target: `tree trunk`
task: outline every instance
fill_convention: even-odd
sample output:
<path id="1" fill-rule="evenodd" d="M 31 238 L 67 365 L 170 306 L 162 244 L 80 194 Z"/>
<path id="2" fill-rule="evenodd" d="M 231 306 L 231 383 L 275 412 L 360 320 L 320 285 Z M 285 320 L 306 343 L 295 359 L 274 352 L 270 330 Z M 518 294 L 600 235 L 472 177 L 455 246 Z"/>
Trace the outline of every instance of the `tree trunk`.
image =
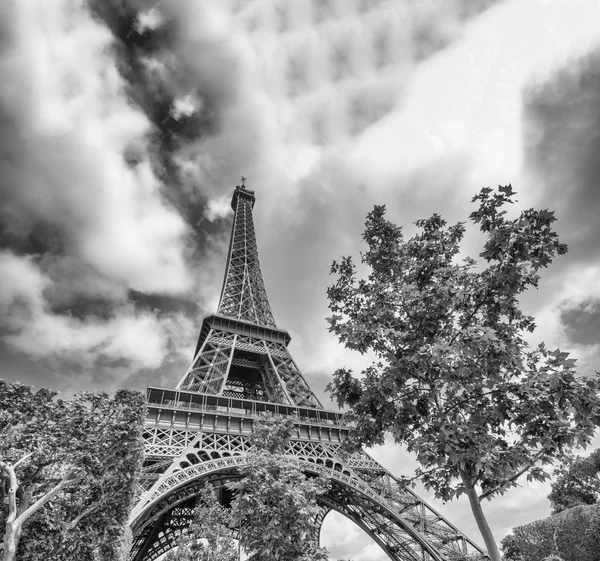
<path id="1" fill-rule="evenodd" d="M 16 475 L 14 466 L 8 463 L 0 462 L 0 469 L 8 479 L 9 483 L 8 494 L 8 512 L 5 524 L 5 531 L 2 546 L 2 561 L 14 561 L 21 532 L 22 523 L 17 518 L 17 501 L 16 497 L 18 488 L 18 481 Z"/>
<path id="2" fill-rule="evenodd" d="M 21 505 L 17 510 L 16 498 L 16 494 L 18 486 L 18 481 L 15 473 L 14 466 L 0 461 L 0 468 L 4 473 L 8 475 L 10 483 L 8 493 L 9 510 L 5 527 L 5 533 L 2 545 L 2 557 L 0 561 L 13 561 L 15 558 L 24 523 L 37 511 L 62 491 L 62 489 L 79 481 L 82 476 L 77 476 L 74 471 L 68 472 L 63 479 L 31 506 L 27 504 Z M 24 511 L 17 515 L 22 505 Z"/>
<path id="3" fill-rule="evenodd" d="M 489 556 L 491 561 L 501 561 L 501 555 L 491 530 L 488 524 L 480 502 L 478 494 L 469 481 L 465 481 L 466 477 L 463 476 L 463 481 L 470 504 L 472 512 L 476 521 L 481 535 L 483 539 Z"/>
<path id="4" fill-rule="evenodd" d="M 3 542 L 2 561 L 14 561 L 15 559 L 21 533 L 21 528 L 19 524 L 16 524 L 12 521 L 7 521 L 5 528 L 5 533 Z"/>

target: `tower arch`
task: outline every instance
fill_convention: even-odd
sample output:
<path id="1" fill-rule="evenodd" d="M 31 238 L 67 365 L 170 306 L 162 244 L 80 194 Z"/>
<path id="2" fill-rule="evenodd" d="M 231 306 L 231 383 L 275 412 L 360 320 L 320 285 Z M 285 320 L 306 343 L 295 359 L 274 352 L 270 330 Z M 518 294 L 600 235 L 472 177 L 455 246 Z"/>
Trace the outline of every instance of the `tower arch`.
<path id="1" fill-rule="evenodd" d="M 235 188 L 232 199 L 234 218 L 224 281 L 217 314 L 204 317 L 192 363 L 175 388 L 148 387 L 147 393 L 148 411 L 144 429 L 145 458 L 139 483 L 137 502 L 131 514 L 130 523 L 134 539 L 130 557 L 131 561 L 153 561 L 173 546 L 178 536 L 191 523 L 195 497 L 207 480 L 223 493 L 225 481 L 239 477 L 239 468 L 245 465 L 254 418 L 269 414 L 294 418 L 295 433 L 286 452 L 290 459 L 306 472 L 322 474 L 330 483 L 329 491 L 317 499 L 323 509 L 313 525 L 317 537 L 326 512 L 335 510 L 356 523 L 395 561 L 472 561 L 478 557 L 486 558 L 481 549 L 434 509 L 398 480 L 364 451 L 349 457 L 341 453 L 341 444 L 350 432 L 341 413 L 325 410 L 303 376 L 287 348 L 291 339 L 287 331 L 277 327 L 268 301 L 259 263 L 252 213 L 256 195 L 244 185 Z"/>

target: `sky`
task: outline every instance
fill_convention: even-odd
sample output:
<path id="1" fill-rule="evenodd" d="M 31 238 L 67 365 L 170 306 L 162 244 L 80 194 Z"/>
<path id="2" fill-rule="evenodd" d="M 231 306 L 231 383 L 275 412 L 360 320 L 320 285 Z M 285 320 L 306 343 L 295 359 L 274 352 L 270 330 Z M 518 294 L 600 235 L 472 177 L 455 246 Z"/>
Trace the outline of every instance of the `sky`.
<path id="1" fill-rule="evenodd" d="M 472 209 L 471 198 L 481 187 L 512 183 L 521 208 L 549 208 L 557 213 L 556 227 L 570 251 L 544 272 L 538 291 L 523 296 L 522 307 L 538 319 L 532 340 L 571 352 L 587 376 L 600 367 L 600 188 L 600 4 L 595 0 L 190 0 L 6 0 L 0 6 L 0 374 L 1 378 L 57 389 L 68 396 L 81 389 L 114 391 L 117 387 L 175 386 L 189 365 L 202 317 L 217 310 L 231 225 L 230 197 L 242 174 L 257 197 L 254 215 L 264 280 L 277 324 L 292 334 L 291 353 L 325 406 L 334 408 L 323 390 L 336 367 L 366 367 L 366 359 L 341 348 L 326 328 L 330 262 L 344 255 L 358 256 L 365 214 L 376 204 L 386 204 L 389 218 L 410 231 L 414 222 L 437 211 L 449 221 L 465 220 Z M 498 541 L 515 526 L 549 515 L 548 485 L 525 485 L 484 506 Z M 333 514 L 325 522 L 321 536 L 333 559 L 352 557 L 356 561 L 382 561 L 385 556 L 359 529 Z M 432 500 L 433 505 L 474 540 L 480 541 L 465 498 L 445 505 Z M 409 474 L 414 464 L 404 451 L 390 443 L 371 451 L 394 474 Z M 465 252 L 477 257 L 479 238 L 468 229 Z"/>

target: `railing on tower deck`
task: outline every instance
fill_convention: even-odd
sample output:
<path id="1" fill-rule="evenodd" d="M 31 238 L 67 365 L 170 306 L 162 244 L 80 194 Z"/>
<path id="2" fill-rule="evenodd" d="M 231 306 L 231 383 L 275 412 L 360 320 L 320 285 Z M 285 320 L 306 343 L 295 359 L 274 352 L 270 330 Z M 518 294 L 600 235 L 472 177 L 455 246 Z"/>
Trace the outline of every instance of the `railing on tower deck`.
<path id="1" fill-rule="evenodd" d="M 349 424 L 343 418 L 343 413 L 313 408 L 309 408 L 269 402 L 207 394 L 185 390 L 177 390 L 153 387 L 147 387 L 147 398 L 148 406 L 181 411 L 203 411 L 209 413 L 216 412 L 238 417 L 260 416 L 264 415 L 291 416 L 297 418 L 299 422 L 327 426 L 343 427 L 348 428 Z"/>

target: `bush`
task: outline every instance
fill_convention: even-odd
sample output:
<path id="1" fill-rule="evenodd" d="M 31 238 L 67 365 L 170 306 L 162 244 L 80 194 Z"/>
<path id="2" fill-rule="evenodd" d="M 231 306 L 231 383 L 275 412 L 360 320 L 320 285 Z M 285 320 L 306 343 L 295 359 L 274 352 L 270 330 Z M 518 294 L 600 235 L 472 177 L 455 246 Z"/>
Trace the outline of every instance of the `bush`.
<path id="1" fill-rule="evenodd" d="M 559 558 L 564 561 L 598 561 L 598 553 L 600 549 L 600 505 L 580 505 L 540 520 L 514 528 L 513 534 L 506 537 L 501 543 L 505 561 L 540 561 L 545 558 L 554 559 Z"/>

